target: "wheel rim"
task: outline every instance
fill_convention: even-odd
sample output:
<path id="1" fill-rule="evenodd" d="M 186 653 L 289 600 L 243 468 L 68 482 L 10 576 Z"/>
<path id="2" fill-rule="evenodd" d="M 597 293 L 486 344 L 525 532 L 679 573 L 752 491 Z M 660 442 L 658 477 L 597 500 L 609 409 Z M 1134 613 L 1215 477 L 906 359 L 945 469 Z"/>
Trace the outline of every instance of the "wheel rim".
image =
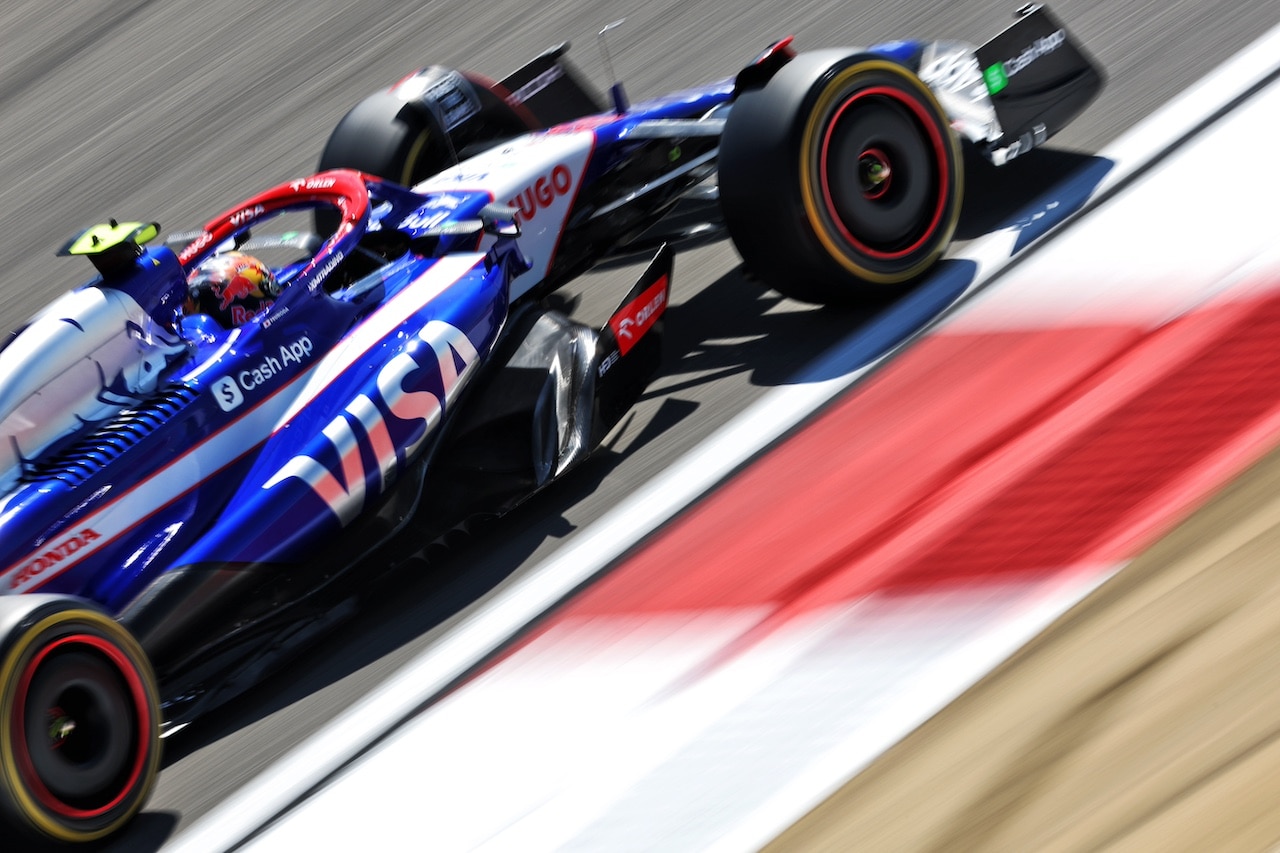
<path id="1" fill-rule="evenodd" d="M 108 815 L 135 792 L 146 768 L 151 722 L 146 685 L 128 657 L 108 640 L 89 634 L 73 634 L 61 638 L 36 652 L 22 670 L 15 695 L 12 736 L 17 769 L 26 787 L 40 807 L 61 819 L 82 822 Z"/>
<path id="2" fill-rule="evenodd" d="M 875 85 L 850 94 L 831 114 L 824 130 L 818 155 L 817 177 L 827 217 L 837 233 L 860 253 L 879 261 L 894 261 L 910 257 L 933 240 L 945 222 L 947 211 L 947 186 L 951 179 L 947 156 L 947 143 L 924 105 L 896 87 Z"/>

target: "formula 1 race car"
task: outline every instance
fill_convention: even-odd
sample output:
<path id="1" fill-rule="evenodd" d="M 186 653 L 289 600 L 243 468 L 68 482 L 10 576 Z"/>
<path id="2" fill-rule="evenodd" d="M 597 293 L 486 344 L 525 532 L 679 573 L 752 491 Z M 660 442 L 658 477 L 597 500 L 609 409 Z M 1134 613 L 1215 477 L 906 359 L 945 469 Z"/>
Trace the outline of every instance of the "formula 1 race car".
<path id="1" fill-rule="evenodd" d="M 612 110 L 582 82 L 559 46 L 499 82 L 433 65 L 360 102 L 340 123 L 322 153 L 321 168 L 349 167 L 434 191 L 485 192 L 518 208 L 527 229 L 521 245 L 534 256 L 545 285 L 554 286 L 613 248 L 624 247 L 675 209 L 647 239 L 672 239 L 724 225 L 748 269 L 781 293 L 804 301 L 841 304 L 893 297 L 928 271 L 950 245 L 964 196 L 960 139 L 973 143 L 993 164 L 1002 165 L 1041 144 L 1075 117 L 1101 90 L 1103 76 L 1045 8 L 1021 8 L 1015 25 L 981 47 L 955 42 L 897 41 L 862 50 L 839 48 L 796 55 L 788 38 L 775 42 L 733 78 L 630 106 L 619 84 L 611 90 Z M 530 245 L 530 223 L 546 247 Z"/>
<path id="2" fill-rule="evenodd" d="M 778 41 L 731 79 L 631 106 L 617 85 L 609 109 L 583 84 L 557 48 L 499 82 L 432 66 L 361 102 L 338 124 L 324 149 L 318 174 L 279 185 L 233 207 L 178 243 L 154 246 L 157 224 L 113 221 L 78 234 L 61 252 L 90 259 L 98 272 L 0 343 L 0 593 L 0 815 L 29 837 L 75 843 L 117 832 L 141 807 L 158 775 L 161 728 L 189 721 L 258 679 L 343 616 L 368 580 L 475 517 L 501 515 L 583 462 L 632 406 L 656 370 L 672 265 L 667 241 L 722 222 L 749 266 L 785 294 L 826 303 L 880 295 L 920 277 L 947 247 L 960 206 L 959 133 L 1000 163 L 1041 142 L 1076 114 L 1102 85 L 1098 72 L 1045 10 L 1027 10 L 1012 28 L 981 48 L 917 41 L 798 55 Z M 541 297 L 612 253 L 644 249 L 653 257 L 603 326 L 592 329 L 547 306 Z M 316 233 L 262 232 L 300 212 Z"/>

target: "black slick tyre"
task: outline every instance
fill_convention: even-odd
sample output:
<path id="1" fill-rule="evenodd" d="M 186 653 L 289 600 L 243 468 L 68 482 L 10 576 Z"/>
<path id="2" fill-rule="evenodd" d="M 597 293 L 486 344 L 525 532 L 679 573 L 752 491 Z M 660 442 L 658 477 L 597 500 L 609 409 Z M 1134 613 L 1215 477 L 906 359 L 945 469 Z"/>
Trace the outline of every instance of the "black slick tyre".
<path id="1" fill-rule="evenodd" d="M 341 168 L 358 170 L 409 187 L 452 165 L 456 162 L 446 130 L 426 106 L 405 101 L 385 90 L 368 96 L 349 111 L 337 125 L 327 141 L 318 165 L 319 171 Z M 339 223 L 338 212 L 326 208 L 316 211 L 317 232 L 324 235 L 332 233 Z"/>
<path id="2" fill-rule="evenodd" d="M 408 102 L 384 90 L 368 96 L 349 111 L 337 125 L 327 141 L 319 162 L 319 171 L 340 168 L 356 169 L 409 187 L 455 162 L 445 130 L 430 110 L 419 104 Z"/>
<path id="3" fill-rule="evenodd" d="M 89 843 L 117 833 L 143 807 L 158 774 L 160 757 L 158 689 L 145 653 L 125 628 L 87 603 L 62 596 L 22 595 L 0 601 L 0 783 L 0 817 L 27 839 L 65 844 Z"/>
<path id="4" fill-rule="evenodd" d="M 933 93 L 909 69 L 876 55 L 836 50 L 798 55 L 761 88 L 742 92 L 730 112 L 723 135 L 719 161 L 721 202 L 728 230 L 748 268 L 781 293 L 808 302 L 844 304 L 892 297 L 929 270 L 947 249 L 955 230 L 964 191 L 959 143 Z"/>

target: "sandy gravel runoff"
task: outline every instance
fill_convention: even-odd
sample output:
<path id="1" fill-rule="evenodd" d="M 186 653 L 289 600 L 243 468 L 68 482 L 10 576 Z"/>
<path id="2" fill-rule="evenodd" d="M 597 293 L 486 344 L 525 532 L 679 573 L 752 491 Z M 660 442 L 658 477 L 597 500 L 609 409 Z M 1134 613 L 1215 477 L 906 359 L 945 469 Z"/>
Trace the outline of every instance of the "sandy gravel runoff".
<path id="1" fill-rule="evenodd" d="M 769 846 L 768 850 L 1057 851 L 1247 851 L 1272 849 L 1280 839 L 1280 576 L 1280 456 L 1277 450 L 1016 655 Z"/>

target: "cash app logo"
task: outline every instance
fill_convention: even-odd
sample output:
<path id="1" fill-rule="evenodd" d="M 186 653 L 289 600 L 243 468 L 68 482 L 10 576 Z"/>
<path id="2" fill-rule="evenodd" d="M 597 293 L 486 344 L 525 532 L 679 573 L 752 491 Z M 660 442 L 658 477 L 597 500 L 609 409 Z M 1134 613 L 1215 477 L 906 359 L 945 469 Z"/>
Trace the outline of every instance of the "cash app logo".
<path id="1" fill-rule="evenodd" d="M 1005 88 L 1008 84 L 1008 77 L 1004 68 L 1003 63 L 996 63 L 987 67 L 984 72 L 984 78 L 988 91 L 993 95 L 997 94 Z"/>

